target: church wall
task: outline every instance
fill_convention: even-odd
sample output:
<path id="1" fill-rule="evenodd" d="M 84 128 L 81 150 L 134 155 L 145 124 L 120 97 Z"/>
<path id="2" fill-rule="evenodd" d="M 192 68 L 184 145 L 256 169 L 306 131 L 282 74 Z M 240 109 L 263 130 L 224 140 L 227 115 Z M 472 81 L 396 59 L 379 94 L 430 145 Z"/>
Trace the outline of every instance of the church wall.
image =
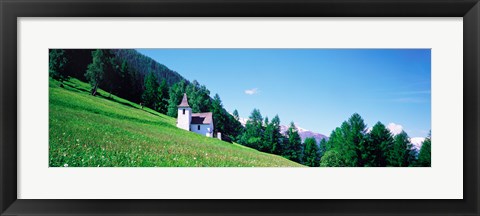
<path id="1" fill-rule="evenodd" d="M 208 132 L 213 132 L 213 124 L 191 124 L 191 128 L 190 126 L 191 131 L 205 136 Z M 200 125 L 200 130 L 198 130 L 198 126 Z M 210 129 L 210 130 L 207 129 L 211 128 Z"/>

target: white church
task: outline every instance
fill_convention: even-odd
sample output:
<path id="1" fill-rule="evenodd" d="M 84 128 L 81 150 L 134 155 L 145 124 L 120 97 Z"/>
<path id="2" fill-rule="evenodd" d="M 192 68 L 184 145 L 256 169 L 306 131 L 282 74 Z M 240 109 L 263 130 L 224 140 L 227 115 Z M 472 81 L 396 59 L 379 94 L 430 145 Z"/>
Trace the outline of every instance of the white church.
<path id="1" fill-rule="evenodd" d="M 188 103 L 187 95 L 185 93 L 183 98 L 178 108 L 177 127 L 186 130 L 194 132 L 209 137 L 213 137 L 214 126 L 213 121 L 213 117 L 212 112 L 198 113 L 192 113 L 192 109 L 190 107 Z M 221 140 L 221 135 L 219 132 L 216 136 Z"/>

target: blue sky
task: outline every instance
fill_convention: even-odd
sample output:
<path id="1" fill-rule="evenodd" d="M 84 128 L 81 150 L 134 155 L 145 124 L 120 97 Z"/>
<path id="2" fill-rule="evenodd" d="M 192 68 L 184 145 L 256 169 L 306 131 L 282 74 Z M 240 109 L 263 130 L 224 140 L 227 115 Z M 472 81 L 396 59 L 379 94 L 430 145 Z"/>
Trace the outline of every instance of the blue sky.
<path id="1" fill-rule="evenodd" d="M 262 116 L 272 118 L 275 114 L 279 115 L 282 124 L 288 125 L 292 120 L 300 127 L 330 136 L 332 130 L 338 127 L 354 113 L 359 113 L 370 128 L 378 121 L 385 124 L 394 123 L 403 127 L 410 137 L 425 137 L 431 128 L 431 49 L 138 49 L 139 52 L 150 57 L 180 74 L 189 80 L 196 80 L 207 87 L 212 95 L 219 94 L 227 111 L 238 110 L 241 117 L 248 117 L 254 108 L 260 109 Z"/>

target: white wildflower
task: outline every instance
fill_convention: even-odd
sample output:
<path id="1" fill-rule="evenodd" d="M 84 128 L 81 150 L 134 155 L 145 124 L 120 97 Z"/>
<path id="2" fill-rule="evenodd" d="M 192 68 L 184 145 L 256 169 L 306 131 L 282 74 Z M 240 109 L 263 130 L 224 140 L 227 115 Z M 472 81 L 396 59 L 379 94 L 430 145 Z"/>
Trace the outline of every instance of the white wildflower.
<path id="1" fill-rule="evenodd" d="M 68 167 L 68 164 L 64 164 L 64 167 Z"/>

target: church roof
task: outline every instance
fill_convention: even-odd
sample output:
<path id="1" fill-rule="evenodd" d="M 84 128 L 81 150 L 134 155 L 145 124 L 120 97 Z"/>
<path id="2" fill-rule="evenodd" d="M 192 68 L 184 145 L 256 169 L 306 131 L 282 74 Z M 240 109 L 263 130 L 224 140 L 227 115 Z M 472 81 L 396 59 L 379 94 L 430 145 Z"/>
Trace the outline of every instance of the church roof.
<path id="1" fill-rule="evenodd" d="M 191 124 L 208 124 L 213 123 L 212 112 L 207 112 L 205 113 L 193 113 L 191 117 Z"/>
<path id="2" fill-rule="evenodd" d="M 189 107 L 188 101 L 186 93 L 184 93 L 183 98 L 179 106 L 177 107 Z"/>

